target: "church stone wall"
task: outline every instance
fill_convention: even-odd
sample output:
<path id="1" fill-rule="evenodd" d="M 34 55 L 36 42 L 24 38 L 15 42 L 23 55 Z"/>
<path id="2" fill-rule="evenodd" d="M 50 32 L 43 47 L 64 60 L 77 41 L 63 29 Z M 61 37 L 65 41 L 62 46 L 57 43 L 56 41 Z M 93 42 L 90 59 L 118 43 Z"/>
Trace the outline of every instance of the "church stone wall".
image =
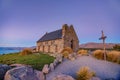
<path id="1" fill-rule="evenodd" d="M 48 41 L 40 42 L 37 43 L 37 51 L 45 52 L 56 53 L 60 53 L 63 49 L 63 40 L 62 39 L 58 39 L 56 40 L 52 40 Z"/>

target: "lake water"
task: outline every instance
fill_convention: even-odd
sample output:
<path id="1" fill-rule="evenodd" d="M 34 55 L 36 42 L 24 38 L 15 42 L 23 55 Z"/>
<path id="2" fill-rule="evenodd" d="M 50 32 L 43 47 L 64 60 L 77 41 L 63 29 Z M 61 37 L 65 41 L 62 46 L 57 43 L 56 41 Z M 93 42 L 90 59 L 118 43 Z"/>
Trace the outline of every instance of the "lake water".
<path id="1" fill-rule="evenodd" d="M 0 54 L 6 54 L 11 53 L 20 52 L 22 50 L 14 49 L 6 49 L 0 48 Z"/>

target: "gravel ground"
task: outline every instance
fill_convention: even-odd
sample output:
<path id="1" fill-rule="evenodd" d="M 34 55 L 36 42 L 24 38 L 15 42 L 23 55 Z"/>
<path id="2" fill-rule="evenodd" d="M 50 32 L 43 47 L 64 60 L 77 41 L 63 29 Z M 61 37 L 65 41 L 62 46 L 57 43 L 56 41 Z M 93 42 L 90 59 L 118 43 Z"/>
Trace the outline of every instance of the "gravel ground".
<path id="1" fill-rule="evenodd" d="M 79 68 L 83 66 L 87 66 L 97 74 L 95 75 L 99 77 L 103 80 L 104 80 L 108 78 L 114 78 L 116 80 L 120 80 L 120 65 L 119 65 L 115 63 L 107 62 L 109 61 L 98 60 L 90 56 L 80 56 L 82 57 L 78 57 L 76 60 L 72 61 L 68 60 L 64 60 L 62 63 L 57 66 L 53 72 L 51 72 L 48 74 L 47 75 L 46 79 L 48 80 L 52 80 L 54 76 L 58 75 L 59 74 L 65 74 L 70 75 L 75 78 L 76 78 L 76 73 L 79 69 Z"/>

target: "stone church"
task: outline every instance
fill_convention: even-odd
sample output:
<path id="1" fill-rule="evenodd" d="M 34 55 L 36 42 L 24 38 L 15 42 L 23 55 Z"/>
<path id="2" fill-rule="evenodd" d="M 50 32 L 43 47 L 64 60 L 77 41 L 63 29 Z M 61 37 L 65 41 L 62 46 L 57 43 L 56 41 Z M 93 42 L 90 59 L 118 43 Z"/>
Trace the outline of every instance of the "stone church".
<path id="1" fill-rule="evenodd" d="M 57 53 L 61 53 L 62 50 L 66 47 L 70 47 L 70 48 L 74 50 L 72 51 L 77 51 L 79 47 L 79 41 L 76 33 L 72 25 L 68 26 L 69 25 L 65 24 L 61 27 L 63 28 L 52 32 L 46 33 L 37 41 L 37 45 L 36 50 L 39 51 L 44 52 Z"/>

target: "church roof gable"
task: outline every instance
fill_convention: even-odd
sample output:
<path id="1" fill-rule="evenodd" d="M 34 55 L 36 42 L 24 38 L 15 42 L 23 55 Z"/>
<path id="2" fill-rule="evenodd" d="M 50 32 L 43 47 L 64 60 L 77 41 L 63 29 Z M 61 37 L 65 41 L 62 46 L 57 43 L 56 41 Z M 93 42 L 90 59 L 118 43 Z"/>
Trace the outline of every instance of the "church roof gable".
<path id="1" fill-rule="evenodd" d="M 47 33 L 38 40 L 37 42 L 49 41 L 50 40 L 61 39 L 62 37 L 62 29 L 54 31 L 53 32 Z"/>

